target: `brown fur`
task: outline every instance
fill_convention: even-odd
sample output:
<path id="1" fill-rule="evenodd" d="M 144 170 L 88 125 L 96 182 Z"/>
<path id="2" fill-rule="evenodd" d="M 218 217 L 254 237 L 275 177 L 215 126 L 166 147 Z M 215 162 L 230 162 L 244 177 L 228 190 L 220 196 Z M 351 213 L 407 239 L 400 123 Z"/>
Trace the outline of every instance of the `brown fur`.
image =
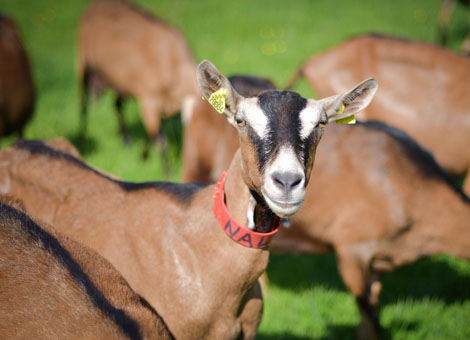
<path id="1" fill-rule="evenodd" d="M 209 177 L 214 183 L 228 166 L 233 156 L 238 148 L 238 136 L 234 128 L 228 124 L 222 116 L 217 116 L 208 102 L 204 100 L 197 100 L 195 106 L 187 113 L 186 124 L 190 126 L 185 132 L 186 138 L 184 138 L 183 177 L 183 181 L 187 182 L 192 181 L 199 181 L 206 182 Z M 246 97 L 250 97 L 256 95 L 263 90 L 276 88 L 274 84 L 270 80 L 258 78 L 246 78 L 246 76 L 237 76 L 229 79 L 237 92 Z M 221 135 L 225 135 L 233 139 L 232 143 L 225 143 L 219 144 Z M 258 79 L 259 81 L 254 84 L 250 84 L 249 79 Z M 211 128 L 205 129 L 206 125 Z M 207 133 L 200 133 L 203 131 Z"/>
<path id="2" fill-rule="evenodd" d="M 378 123 L 353 126 L 348 126 L 333 124 L 328 126 L 318 149 L 305 200 L 302 207 L 292 219 L 290 229 L 282 228 L 278 236 L 272 240 L 270 249 L 275 252 L 304 253 L 318 253 L 334 251 L 337 256 L 340 273 L 347 287 L 358 299 L 367 338 L 378 338 L 377 302 L 380 289 L 370 290 L 374 283 L 379 283 L 377 275 L 414 261 L 423 256 L 441 253 L 447 253 L 464 258 L 470 258 L 470 204 L 428 154 L 422 150 L 400 131 Z M 230 157 L 229 151 L 236 149 L 238 144 L 236 131 L 217 115 L 211 107 L 201 100 L 195 107 L 193 115 L 185 131 L 183 158 L 184 181 L 215 181 L 228 164 L 220 161 Z"/>
<path id="3" fill-rule="evenodd" d="M 196 64 L 182 35 L 160 19 L 124 0 L 94 0 L 81 18 L 79 26 L 79 59 L 78 72 L 84 86 L 84 99 L 82 105 L 82 114 L 86 115 L 87 89 L 94 86 L 99 88 L 110 87 L 118 93 L 118 109 L 120 114 L 121 99 L 130 96 L 137 98 L 141 108 L 143 120 L 150 142 L 154 141 L 160 131 L 160 117 L 173 115 L 179 110 L 186 95 L 199 95 L 195 78 Z M 127 133 L 121 115 L 121 132 Z M 82 133 L 84 133 L 86 122 L 82 121 Z"/>
<path id="4" fill-rule="evenodd" d="M 90 338 L 98 339 L 174 339 L 161 317 L 136 294 L 111 264 L 93 251 L 66 237 L 57 233 L 49 227 L 40 227 L 26 215 L 18 210 L 19 203 L 3 196 L 0 205 L 0 287 L 0 338 L 5 339 L 78 339 Z"/>
<path id="5" fill-rule="evenodd" d="M 328 51 L 313 57 L 304 64 L 300 71 L 320 97 L 340 92 L 343 87 L 347 88 L 366 75 L 375 77 L 380 84 L 380 89 L 375 100 L 362 114 L 358 115 L 358 119 L 379 120 L 404 130 L 424 147 L 430 150 L 441 165 L 452 174 L 458 176 L 467 173 L 464 191 L 470 195 L 470 123 L 470 99 L 468 81 L 470 77 L 470 58 L 442 48 L 423 43 L 401 40 L 383 36 L 362 36 L 350 40 Z"/>
<path id="6" fill-rule="evenodd" d="M 22 44 L 12 20 L 0 15 L 0 136 L 5 136 L 17 132 L 21 138 L 24 126 L 33 114 L 35 101 L 35 87 L 33 82 L 29 60 L 25 49 Z"/>
<path id="7" fill-rule="evenodd" d="M 268 251 L 249 249 L 235 243 L 226 236 L 212 214 L 214 186 L 205 187 L 195 194 L 189 205 L 169 193 L 151 187 L 128 191 L 107 178 L 67 160 L 12 147 L 1 152 L 0 157 L 6 166 L 1 169 L 2 191 L 21 198 L 29 212 L 34 216 L 54 225 L 60 231 L 97 251 L 114 265 L 123 275 L 133 288 L 154 306 L 158 306 L 159 311 L 178 339 L 236 339 L 242 330 L 245 339 L 254 338 L 258 324 L 261 318 L 262 304 L 260 291 L 256 281 L 267 265 Z M 237 156 L 226 183 L 226 196 L 228 207 L 235 219 L 245 220 L 249 193 L 247 187 L 239 185 L 241 174 L 239 155 Z"/>
<path id="8" fill-rule="evenodd" d="M 68 154 L 49 148 L 44 143 L 23 141 L 0 153 L 0 192 L 21 198 L 31 215 L 52 224 L 61 232 L 96 250 L 119 270 L 134 289 L 159 310 L 172 332 L 179 339 L 254 339 L 262 314 L 261 292 L 257 280 L 266 268 L 268 257 L 266 250 L 245 247 L 235 242 L 225 234 L 212 212 L 215 187 L 156 182 L 152 183 L 129 183 L 110 178 Z M 261 195 L 260 183 L 260 169 L 246 159 L 251 149 L 246 129 L 239 129 L 242 151 L 234 154 L 224 187 L 227 208 L 235 220 L 245 223 L 252 194 L 250 190 Z M 244 100 L 210 62 L 204 60 L 198 68 L 198 79 L 205 97 L 222 86 L 227 89 L 225 116 L 233 123 L 238 101 Z M 349 92 L 321 101 L 319 105 L 337 105 L 346 95 L 352 107 L 361 107 L 370 101 L 377 86 L 373 80 L 368 80 Z M 272 228 L 275 217 L 274 213 L 261 204 L 256 204 L 254 230 L 262 231 Z M 299 130 L 284 132 L 296 137 Z M 314 147 L 305 156 L 314 158 Z M 274 91 L 272 95 L 282 99 L 281 93 Z M 287 95 L 302 98 L 296 93 L 283 93 Z M 284 115 L 288 120 L 291 112 L 285 110 Z M 356 112 L 346 108 L 346 115 Z"/>

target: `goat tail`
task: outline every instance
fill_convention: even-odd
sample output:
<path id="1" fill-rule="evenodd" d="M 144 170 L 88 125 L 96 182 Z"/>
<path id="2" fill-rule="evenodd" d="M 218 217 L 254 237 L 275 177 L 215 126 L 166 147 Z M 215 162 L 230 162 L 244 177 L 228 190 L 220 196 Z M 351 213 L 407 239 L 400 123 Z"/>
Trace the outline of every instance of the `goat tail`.
<path id="1" fill-rule="evenodd" d="M 291 90 L 297 83 L 300 79 L 300 78 L 304 76 L 303 71 L 303 65 L 304 67 L 303 63 L 299 68 L 294 74 L 291 78 L 289 82 L 285 88 L 287 90 Z"/>

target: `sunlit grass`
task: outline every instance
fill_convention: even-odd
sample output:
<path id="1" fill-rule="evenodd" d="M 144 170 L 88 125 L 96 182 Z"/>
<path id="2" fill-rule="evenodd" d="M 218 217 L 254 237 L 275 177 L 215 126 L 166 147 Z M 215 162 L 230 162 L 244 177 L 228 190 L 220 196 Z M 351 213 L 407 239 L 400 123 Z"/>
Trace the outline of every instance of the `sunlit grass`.
<path id="1" fill-rule="evenodd" d="M 281 87 L 287 84 L 291 76 L 305 59 L 354 35 L 371 32 L 385 33 L 430 42 L 435 42 L 439 0 L 397 1 L 372 0 L 354 1 L 335 0 L 315 1 L 304 0 L 288 1 L 283 0 L 255 1 L 244 0 L 223 2 L 217 1 L 166 0 L 162 1 L 138 0 L 140 4 L 157 13 L 185 34 L 197 60 L 210 59 L 226 74 L 238 73 L 259 75 L 271 78 Z M 77 23 L 80 14 L 86 7 L 86 1 L 26 0 L 0 0 L 0 10 L 12 16 L 16 21 L 31 57 L 39 95 L 35 115 L 26 130 L 26 138 L 47 139 L 62 136 L 76 142 L 79 118 L 79 98 L 75 67 Z M 265 298 L 265 312 L 259 335 L 259 339 L 352 339 L 360 319 L 353 296 L 347 292 L 338 275 L 333 255 L 303 256 L 299 257 L 273 255 L 268 270 L 271 281 L 270 292 Z M 381 321 L 387 335 L 394 339 L 470 339 L 470 265 L 464 261 L 442 256 L 407 267 L 385 276 L 383 293 L 381 297 L 382 310 Z M 181 163 L 175 146 L 172 153 L 173 165 L 170 175 L 164 175 L 160 153 L 155 148 L 146 162 L 142 161 L 141 154 L 145 139 L 145 130 L 141 122 L 138 104 L 133 99 L 125 104 L 125 117 L 131 130 L 132 146 L 123 147 L 113 106 L 114 95 L 107 91 L 100 101 L 93 101 L 90 106 L 88 143 L 79 147 L 84 159 L 93 165 L 129 180 L 137 181 L 167 179 L 177 181 L 180 177 Z M 449 47 L 457 50 L 466 33 L 469 11 L 460 5 L 452 20 Z M 304 96 L 313 96 L 314 92 L 302 81 L 294 88 Z M 12 136 L 1 143 L 3 147 L 15 141 Z"/>

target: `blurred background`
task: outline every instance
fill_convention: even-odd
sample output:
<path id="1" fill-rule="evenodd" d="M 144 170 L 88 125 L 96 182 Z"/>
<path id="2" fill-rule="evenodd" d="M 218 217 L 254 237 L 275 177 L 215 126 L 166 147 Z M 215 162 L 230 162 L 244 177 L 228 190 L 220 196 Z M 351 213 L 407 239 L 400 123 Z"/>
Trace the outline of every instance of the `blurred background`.
<path id="1" fill-rule="evenodd" d="M 335 0 L 315 1 L 301 0 L 239 1 L 135 0 L 137 4 L 161 17 L 184 34 L 197 62 L 209 58 L 225 75 L 246 74 L 268 77 L 280 87 L 285 86 L 296 70 L 307 58 L 356 35 L 375 32 L 432 43 L 438 43 L 438 18 L 442 0 L 370 0 L 356 1 Z M 37 89 L 37 101 L 33 118 L 26 127 L 24 137 L 30 139 L 50 139 L 61 135 L 74 142 L 88 163 L 131 181 L 158 180 L 180 181 L 181 172 L 181 124 L 178 117 L 165 120 L 164 129 L 170 138 L 171 172 L 164 173 L 159 150 L 153 147 L 146 162 L 140 158 L 146 136 L 137 101 L 125 101 L 124 114 L 130 129 L 132 144 L 128 148 L 123 146 L 114 112 L 114 92 L 108 91 L 99 101 L 92 101 L 89 112 L 88 141 L 78 144 L 79 110 L 78 80 L 76 75 L 77 25 L 80 16 L 87 6 L 89 1 L 23 0 L 0 0 L 0 11 L 14 20 L 29 56 Z M 338 275 L 334 255 L 298 256 L 272 255 L 269 268 L 270 290 L 265 299 L 265 312 L 258 339 L 340 339 L 353 338 L 360 319 L 353 297 L 346 290 Z M 383 293 L 380 300 L 382 308 L 381 323 L 389 337 L 395 339 L 470 339 L 470 264 L 447 256 L 439 256 L 416 263 L 385 276 Z M 469 7 L 458 3 L 450 21 L 446 47 L 459 52 L 468 31 Z M 303 79 L 294 89 L 305 97 L 315 97 L 312 90 Z M 1 140 L 2 149 L 15 141 L 16 135 Z"/>

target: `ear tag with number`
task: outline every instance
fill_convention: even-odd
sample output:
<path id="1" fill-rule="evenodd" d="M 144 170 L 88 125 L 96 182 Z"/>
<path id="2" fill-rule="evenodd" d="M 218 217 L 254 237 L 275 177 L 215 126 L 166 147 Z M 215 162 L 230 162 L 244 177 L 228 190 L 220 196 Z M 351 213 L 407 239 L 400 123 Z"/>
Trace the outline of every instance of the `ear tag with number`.
<path id="1" fill-rule="evenodd" d="M 356 122 L 355 116 L 353 115 L 340 119 L 336 120 L 336 123 L 341 124 L 355 124 Z M 339 115 L 343 113 L 345 109 L 345 107 L 343 103 L 342 103 L 336 114 Z"/>
<path id="2" fill-rule="evenodd" d="M 225 109 L 225 98 L 227 94 L 227 89 L 225 88 L 220 88 L 220 89 L 210 95 L 208 101 L 220 115 L 221 114 L 223 113 Z"/>

